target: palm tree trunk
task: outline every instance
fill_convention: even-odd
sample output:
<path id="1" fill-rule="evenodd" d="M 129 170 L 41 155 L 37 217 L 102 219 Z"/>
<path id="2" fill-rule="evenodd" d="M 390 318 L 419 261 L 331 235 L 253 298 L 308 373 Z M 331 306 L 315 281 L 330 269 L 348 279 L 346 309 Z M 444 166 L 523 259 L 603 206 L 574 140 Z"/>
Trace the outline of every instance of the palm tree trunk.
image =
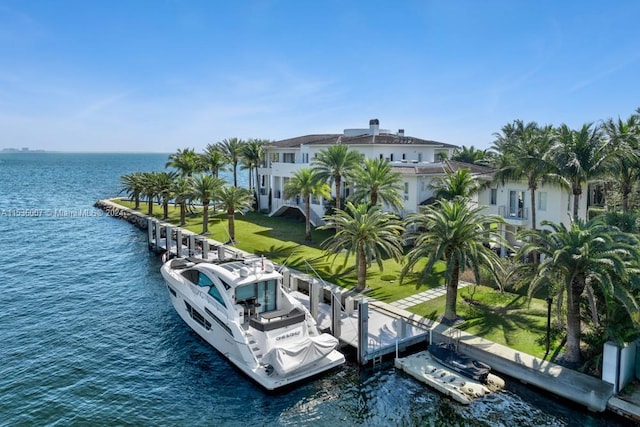
<path id="1" fill-rule="evenodd" d="M 153 197 L 149 196 L 148 201 L 148 215 L 153 215 Z"/>
<path id="2" fill-rule="evenodd" d="M 259 182 L 258 167 L 256 164 L 254 176 L 255 174 L 255 186 L 256 202 L 256 206 L 258 213 L 260 210 L 260 189 Z"/>
<path id="3" fill-rule="evenodd" d="M 457 261 L 456 261 L 452 272 L 451 279 L 447 285 L 447 289 L 445 307 L 445 311 L 443 319 L 446 323 L 453 324 L 457 318 L 456 306 L 457 302 L 457 292 L 459 281 L 459 266 Z"/>
<path id="4" fill-rule="evenodd" d="M 139 194 L 135 192 L 134 197 L 135 206 L 134 204 L 134 210 L 139 210 L 140 200 Z"/>
<path id="5" fill-rule="evenodd" d="M 163 220 L 167 220 L 169 215 L 168 212 L 168 205 L 169 201 L 167 200 L 163 200 Z"/>
<path id="6" fill-rule="evenodd" d="M 234 163 L 233 168 L 233 175 L 234 187 L 238 188 L 237 187 L 237 163 Z"/>
<path id="7" fill-rule="evenodd" d="M 228 230 L 230 239 L 232 243 L 235 242 L 235 223 L 234 210 L 230 209 L 228 211 L 227 209 L 228 221 Z"/>
<path id="8" fill-rule="evenodd" d="M 530 188 L 531 206 L 531 229 L 534 230 L 536 229 L 536 205 L 535 194 L 535 190 L 534 188 Z"/>
<path id="9" fill-rule="evenodd" d="M 578 363 L 581 361 L 580 342 L 581 331 L 580 308 L 579 299 L 581 292 L 581 285 L 577 284 L 578 279 L 574 279 L 570 286 L 570 289 L 567 289 L 567 336 L 565 356 L 564 357 L 567 362 L 572 363 Z"/>
<path id="10" fill-rule="evenodd" d="M 340 195 L 341 189 L 341 177 L 336 175 L 335 179 L 335 183 L 336 201 L 336 209 L 341 209 L 341 193 Z"/>
<path id="11" fill-rule="evenodd" d="M 366 262 L 366 258 L 364 248 L 360 247 L 358 251 L 358 263 L 357 280 L 357 284 L 356 291 L 363 291 L 366 287 L 366 269 L 367 265 Z"/>
<path id="12" fill-rule="evenodd" d="M 186 222 L 186 204 L 183 200 L 180 204 L 180 226 L 184 226 Z"/>
<path id="13" fill-rule="evenodd" d="M 306 194 L 305 199 L 305 240 L 310 242 L 312 240 L 311 237 L 310 211 L 310 196 Z"/>
<path id="14" fill-rule="evenodd" d="M 203 229 L 202 234 L 207 234 L 208 232 L 208 216 L 209 218 L 208 212 L 209 204 L 209 200 L 203 200 Z"/>
<path id="15" fill-rule="evenodd" d="M 579 198 L 582 192 L 581 188 L 579 187 L 574 187 L 573 190 L 574 201 L 573 206 L 573 214 L 574 218 L 578 218 L 579 204 Z"/>

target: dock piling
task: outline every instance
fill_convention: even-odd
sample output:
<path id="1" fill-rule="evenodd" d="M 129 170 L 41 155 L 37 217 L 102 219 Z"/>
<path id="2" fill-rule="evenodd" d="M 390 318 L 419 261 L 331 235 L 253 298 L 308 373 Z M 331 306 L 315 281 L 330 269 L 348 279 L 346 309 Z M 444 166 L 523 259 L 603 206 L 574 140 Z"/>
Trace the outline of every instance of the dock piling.
<path id="1" fill-rule="evenodd" d="M 183 256 L 182 251 L 183 247 L 182 242 L 182 229 L 178 227 L 176 230 L 176 254 L 179 259 Z"/>

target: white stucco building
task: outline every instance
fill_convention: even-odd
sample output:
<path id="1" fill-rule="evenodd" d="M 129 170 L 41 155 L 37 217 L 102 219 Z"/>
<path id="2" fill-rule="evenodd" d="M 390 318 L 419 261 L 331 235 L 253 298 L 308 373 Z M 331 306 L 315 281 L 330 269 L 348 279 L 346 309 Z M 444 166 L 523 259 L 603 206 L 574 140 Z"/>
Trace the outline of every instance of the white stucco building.
<path id="1" fill-rule="evenodd" d="M 400 129 L 396 132 L 380 129 L 378 119 L 371 119 L 368 128 L 354 129 L 346 129 L 340 134 L 322 134 L 308 135 L 277 141 L 265 148 L 265 162 L 259 170 L 260 177 L 260 206 L 264 209 L 268 209 L 271 214 L 278 214 L 288 208 L 303 210 L 304 199 L 297 197 L 284 199 L 284 187 L 294 172 L 304 167 L 311 167 L 311 163 L 318 152 L 336 144 L 347 144 L 350 149 L 361 153 L 368 158 L 381 158 L 390 160 L 394 170 L 402 175 L 403 179 L 401 185 L 403 190 L 404 210 L 401 215 L 417 211 L 419 205 L 432 197 L 433 193 L 428 186 L 434 176 L 444 176 L 448 164 L 440 160 L 450 158 L 457 146 L 405 135 L 404 130 Z M 325 200 L 312 199 L 311 204 L 311 222 L 315 225 L 321 224 L 324 212 Z M 342 183 L 345 190 L 343 197 L 348 195 L 349 183 Z"/>
<path id="2" fill-rule="evenodd" d="M 528 188 L 526 181 L 508 181 L 503 184 L 494 182 L 477 195 L 478 204 L 485 207 L 484 213 L 497 215 L 503 217 L 506 223 L 503 227 L 503 234 L 511 244 L 516 247 L 522 242 L 516 242 L 515 235 L 520 229 L 531 229 L 533 225 L 531 192 Z M 568 225 L 573 215 L 573 196 L 570 191 L 553 184 L 539 184 L 535 194 L 535 213 L 536 228 L 542 229 L 541 223 L 545 220 Z M 587 198 L 588 193 L 586 184 L 583 189 L 583 193 L 580 197 L 578 214 L 579 218 L 586 218 L 588 207 Z M 490 173 L 482 177 L 487 180 L 493 179 Z"/>

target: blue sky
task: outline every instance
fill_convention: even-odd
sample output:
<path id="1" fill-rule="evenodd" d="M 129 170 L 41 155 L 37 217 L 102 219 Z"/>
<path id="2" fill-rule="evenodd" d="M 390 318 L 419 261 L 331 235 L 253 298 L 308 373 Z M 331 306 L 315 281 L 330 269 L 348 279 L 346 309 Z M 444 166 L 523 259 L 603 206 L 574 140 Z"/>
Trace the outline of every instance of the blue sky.
<path id="1" fill-rule="evenodd" d="M 406 135 L 487 149 L 503 126 L 515 119 L 575 127 L 611 117 L 628 117 L 640 104 L 640 1 L 626 1 L 327 1 L 63 0 L 0 0 L 0 148 L 27 146 L 46 150 L 168 152 L 187 147 L 199 148 L 228 137 L 279 139 L 314 133 L 340 133 L 344 128 L 367 127 L 370 118 L 378 118 L 383 129 L 405 128 Z"/>

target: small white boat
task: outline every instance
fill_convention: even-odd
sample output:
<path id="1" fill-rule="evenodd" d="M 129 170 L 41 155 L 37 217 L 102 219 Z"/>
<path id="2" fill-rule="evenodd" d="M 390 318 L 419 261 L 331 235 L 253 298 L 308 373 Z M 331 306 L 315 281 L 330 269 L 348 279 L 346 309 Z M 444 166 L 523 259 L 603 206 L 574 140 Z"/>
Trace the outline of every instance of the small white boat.
<path id="1" fill-rule="evenodd" d="M 406 357 L 395 359 L 395 365 L 396 369 L 400 369 L 419 381 L 424 383 L 444 394 L 463 404 L 469 404 L 476 399 L 502 389 L 506 386 L 503 379 L 491 373 L 487 373 L 486 377 L 482 381 L 473 379 L 454 370 L 449 366 L 443 364 L 427 351 L 423 351 Z"/>
<path id="2" fill-rule="evenodd" d="M 198 334 L 246 374 L 267 390 L 273 390 L 317 375 L 345 363 L 344 355 L 337 351 L 338 340 L 329 334 L 319 332 L 315 321 L 305 307 L 284 291 L 282 284 L 282 275 L 275 270 L 272 263 L 263 259 L 213 263 L 180 258 L 166 261 L 161 268 L 174 308 L 184 321 Z"/>

